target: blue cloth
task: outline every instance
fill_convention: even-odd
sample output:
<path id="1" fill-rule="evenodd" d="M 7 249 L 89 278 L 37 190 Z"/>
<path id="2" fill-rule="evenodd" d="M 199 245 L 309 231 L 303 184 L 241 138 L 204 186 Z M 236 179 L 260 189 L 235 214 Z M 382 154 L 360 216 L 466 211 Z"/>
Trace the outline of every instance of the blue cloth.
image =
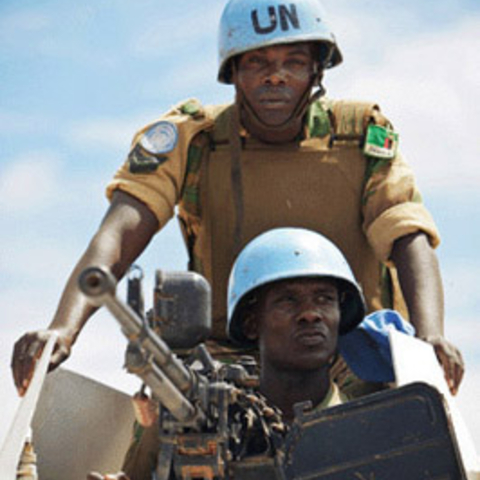
<path id="1" fill-rule="evenodd" d="M 389 327 L 393 327 L 397 330 L 411 336 L 415 333 L 414 327 L 403 319 L 398 312 L 391 310 L 381 310 L 368 315 L 354 330 L 347 334 L 339 337 L 339 351 L 354 374 L 363 380 L 373 382 L 391 382 L 395 380 L 393 364 L 388 333 Z"/>

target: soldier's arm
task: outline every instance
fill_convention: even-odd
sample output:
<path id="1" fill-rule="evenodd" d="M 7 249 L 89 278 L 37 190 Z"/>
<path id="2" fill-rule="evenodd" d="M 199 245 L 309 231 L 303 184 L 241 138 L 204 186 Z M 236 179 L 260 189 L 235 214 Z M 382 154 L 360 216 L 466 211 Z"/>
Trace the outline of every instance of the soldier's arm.
<path id="1" fill-rule="evenodd" d="M 461 354 L 457 348 L 445 339 L 443 326 L 444 316 L 444 303 L 442 282 L 437 257 L 429 242 L 427 235 L 421 232 L 417 232 L 402 237 L 395 241 L 392 251 L 391 259 L 395 264 L 411 321 L 415 328 L 417 337 L 422 339 L 433 345 L 438 358 L 443 367 L 448 385 L 452 393 L 456 393 L 464 373 L 464 364 Z"/>
<path id="2" fill-rule="evenodd" d="M 110 269 L 119 280 L 132 263 L 143 251 L 158 229 L 158 221 L 154 214 L 141 202 L 127 194 L 117 190 L 113 195 L 112 202 L 98 230 L 70 276 L 63 293 L 53 320 L 47 330 L 41 330 L 27 333 L 16 342 L 12 358 L 12 368 L 15 384 L 20 394 L 24 394 L 33 374 L 34 363 L 39 356 L 50 332 L 57 332 L 58 338 L 50 365 L 50 370 L 54 369 L 68 357 L 72 346 L 85 324 L 95 311 L 88 303 L 77 287 L 77 279 L 80 272 L 86 267 L 92 265 L 103 265 Z"/>

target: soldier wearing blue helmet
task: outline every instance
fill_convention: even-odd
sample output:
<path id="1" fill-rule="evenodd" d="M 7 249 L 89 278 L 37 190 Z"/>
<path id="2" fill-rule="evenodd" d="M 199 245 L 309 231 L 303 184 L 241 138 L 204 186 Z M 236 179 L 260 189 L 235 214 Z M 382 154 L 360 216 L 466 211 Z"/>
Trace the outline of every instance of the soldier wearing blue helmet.
<path id="1" fill-rule="evenodd" d="M 325 237 L 315 232 L 300 228 L 280 228 L 267 231 L 249 242 L 239 255 L 231 271 L 228 288 L 228 335 L 237 343 L 248 346 L 258 343 L 260 359 L 259 391 L 271 405 L 280 409 L 283 421 L 290 422 L 294 419 L 294 404 L 309 401 L 318 410 L 328 408 L 348 401 L 348 396 L 332 381 L 330 370 L 336 355 L 339 335 L 344 335 L 352 331 L 364 318 L 365 306 L 362 292 L 345 258 L 338 248 Z M 156 465 L 157 439 L 153 436 L 148 443 L 144 443 L 143 458 L 151 470 Z M 139 477 L 139 468 L 135 471 L 129 471 L 132 479 L 149 480 L 148 469 Z M 118 480 L 129 480 L 125 473 L 109 477 Z M 104 477 L 91 473 L 87 480 L 100 480 Z"/>
<path id="2" fill-rule="evenodd" d="M 325 237 L 315 232 L 298 228 L 280 228 L 271 230 L 254 239 L 242 250 L 233 267 L 230 275 L 228 289 L 228 310 L 227 331 L 230 338 L 241 344 L 251 344 L 251 340 L 245 336 L 243 325 L 245 310 L 251 308 L 253 300 L 260 290 L 267 286 L 278 282 L 297 279 L 327 279 L 333 282 L 342 300 L 340 306 L 341 314 L 339 334 L 347 334 L 363 320 L 365 313 L 365 305 L 362 292 L 345 258 L 338 248 Z"/>
<path id="3" fill-rule="evenodd" d="M 325 13 L 320 2 L 316 0 L 304 0 L 286 4 L 281 0 L 265 2 L 254 0 L 232 0 L 226 5 L 221 19 L 219 33 L 219 67 L 218 80 L 223 83 L 235 84 L 237 100 L 242 120 L 250 131 L 254 131 L 265 140 L 274 142 L 279 141 L 284 142 L 291 134 L 291 124 L 301 122 L 309 105 L 324 92 L 321 82 L 324 69 L 334 67 L 342 62 L 342 56 L 333 34 L 325 20 Z M 294 47 L 302 46 L 311 49 L 312 63 L 305 87 L 288 114 L 278 120 L 270 118 L 260 113 L 260 105 L 253 102 L 248 86 L 239 81 L 238 62 L 243 54 L 279 45 Z M 312 97 L 312 91 L 316 87 L 320 88 Z M 278 134 L 272 136 L 272 130 Z"/>
<path id="4" fill-rule="evenodd" d="M 347 398 L 332 381 L 330 370 L 337 351 L 338 337 L 352 331 L 364 318 L 365 306 L 361 290 L 343 254 L 331 241 L 316 232 L 299 228 L 277 228 L 264 233 L 252 240 L 242 251 L 235 262 L 230 276 L 228 290 L 228 334 L 235 341 L 243 345 L 258 344 L 260 359 L 260 391 L 273 404 L 280 408 L 285 419 L 293 420 L 293 404 L 310 400 L 316 408 L 325 408 L 345 402 Z"/>
<path id="5" fill-rule="evenodd" d="M 433 345 L 452 392 L 456 393 L 464 372 L 462 355 L 444 336 L 442 283 L 434 249 L 439 243 L 439 235 L 432 217 L 423 204 L 412 172 L 398 150 L 399 137 L 376 103 L 327 99 L 321 86 L 324 71 L 341 63 L 340 51 L 317 0 L 229 0 L 222 17 L 219 40 L 219 81 L 235 86 L 235 101 L 227 105 L 203 105 L 196 99 L 185 100 L 135 134 L 127 159 L 106 189 L 112 204 L 87 250 L 70 277 L 49 330 L 57 333 L 58 339 L 51 365 L 53 369 L 67 358 L 81 330 L 94 311 L 77 289 L 77 274 L 90 264 L 103 264 L 120 278 L 177 210 L 190 258 L 190 268 L 204 275 L 212 285 L 214 327 L 210 347 L 218 359 L 243 353 L 225 335 L 227 313 L 226 294 L 228 275 L 239 252 L 251 239 L 272 228 L 289 226 L 306 228 L 323 234 L 340 247 L 363 290 L 368 312 L 389 306 L 401 311 L 416 328 L 416 335 Z M 41 330 L 25 334 L 16 344 L 12 361 L 13 376 L 20 393 L 24 393 L 31 377 L 33 364 L 48 335 Z"/>

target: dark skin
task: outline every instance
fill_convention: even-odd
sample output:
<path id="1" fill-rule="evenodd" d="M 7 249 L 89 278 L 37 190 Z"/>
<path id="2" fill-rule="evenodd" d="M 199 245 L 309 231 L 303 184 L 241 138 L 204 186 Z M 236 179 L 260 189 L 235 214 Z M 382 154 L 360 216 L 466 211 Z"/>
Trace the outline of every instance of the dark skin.
<path id="1" fill-rule="evenodd" d="M 456 394 L 464 374 L 464 363 L 460 351 L 444 337 L 444 306 L 443 289 L 437 256 L 431 247 L 425 234 L 418 232 L 398 239 L 394 244 L 391 257 L 397 268 L 400 283 L 407 305 L 411 322 L 416 330 L 416 336 L 432 345 L 444 370 L 446 380 L 452 394 Z"/>
<path id="2" fill-rule="evenodd" d="M 117 278 L 121 278 L 131 264 L 144 250 L 158 229 L 158 221 L 146 205 L 124 193 L 117 191 L 110 207 L 90 244 L 69 278 L 53 320 L 48 329 L 28 333 L 19 339 L 15 345 L 12 361 L 12 368 L 15 384 L 20 394 L 24 394 L 33 374 L 33 367 L 46 341 L 48 332 L 54 330 L 59 336 L 49 369 L 55 368 L 69 356 L 73 345 L 84 325 L 95 311 L 80 293 L 76 285 L 79 272 L 90 265 L 102 265 L 111 269 Z M 443 367 L 452 393 L 456 393 L 462 378 L 464 369 L 460 352 L 443 336 L 443 299 L 442 286 L 437 260 L 425 234 L 417 232 L 395 241 L 390 257 L 398 268 L 399 276 L 413 323 L 417 330 L 417 335 L 432 344 Z M 288 46 L 279 46 L 248 52 L 240 57 L 234 78 L 237 89 L 241 88 L 258 111 L 257 116 L 274 125 L 286 119 L 297 107 L 292 99 L 299 99 L 311 86 L 306 79 L 312 76 L 314 62 L 311 47 L 307 44 L 296 44 Z M 287 128 L 270 132 L 249 120 L 248 115 L 242 120 L 251 133 L 261 140 L 280 143 L 292 141 L 302 131 L 302 121 L 293 119 Z M 281 100 L 275 99 L 278 92 L 294 92 Z M 267 97 L 261 96 L 270 91 Z"/>
<path id="3" fill-rule="evenodd" d="M 335 282 L 328 279 L 305 278 L 281 281 L 264 287 L 258 295 L 258 301 L 244 323 L 245 334 L 250 339 L 258 342 L 261 368 L 260 383 L 260 391 L 270 402 L 278 407 L 287 421 L 293 420 L 293 407 L 296 403 L 310 400 L 313 405 L 318 405 L 326 396 L 330 388 L 330 362 L 336 352 L 340 319 L 339 295 Z"/>
<path id="4" fill-rule="evenodd" d="M 262 126 L 255 122 L 244 111 L 242 120 L 249 132 L 261 140 L 271 143 L 281 143 L 292 141 L 298 134 L 302 127 L 302 117 L 290 118 L 293 112 L 307 89 L 311 87 L 315 63 L 313 58 L 311 45 L 306 43 L 296 43 L 289 45 L 282 45 L 255 50 L 243 54 L 238 61 L 234 81 L 237 91 L 241 90 L 246 100 L 264 125 Z M 280 130 L 268 128 L 282 126 L 287 125 Z"/>
<path id="5" fill-rule="evenodd" d="M 96 234 L 70 276 L 53 319 L 48 329 L 26 333 L 16 342 L 12 360 L 12 367 L 15 384 L 20 395 L 24 394 L 33 374 L 33 366 L 48 338 L 49 332 L 54 331 L 59 335 L 50 364 L 51 371 L 69 357 L 72 347 L 84 325 L 97 309 L 90 305 L 78 289 L 77 282 L 79 274 L 84 268 L 94 265 L 103 265 L 110 269 L 119 280 L 135 260 L 144 250 L 158 229 L 158 222 L 156 218 L 144 204 L 120 191 L 114 193 L 112 202 Z"/>

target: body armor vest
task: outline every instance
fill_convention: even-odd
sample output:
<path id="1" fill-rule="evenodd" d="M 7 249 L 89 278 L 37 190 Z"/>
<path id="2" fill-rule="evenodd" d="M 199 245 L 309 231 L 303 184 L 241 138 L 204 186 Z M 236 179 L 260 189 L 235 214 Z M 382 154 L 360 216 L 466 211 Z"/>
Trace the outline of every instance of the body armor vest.
<path id="1" fill-rule="evenodd" d="M 243 212 L 240 239 L 236 239 L 235 187 L 231 179 L 232 164 L 231 137 L 228 127 L 233 108 L 229 108 L 219 115 L 214 131 L 210 135 L 210 148 L 204 153 L 198 175 L 199 212 L 193 228 L 188 212 L 180 210 L 180 217 L 187 233 L 187 243 L 190 247 L 193 269 L 203 274 L 211 282 L 213 293 L 213 339 L 225 340 L 227 283 L 230 270 L 240 249 L 256 236 L 269 229 L 279 227 L 301 227 L 320 232 L 337 245 L 346 257 L 364 292 L 369 311 L 385 307 L 382 301 L 382 268 L 367 240 L 362 227 L 362 200 L 367 160 L 359 147 L 358 141 L 341 140 L 332 144 L 330 135 L 280 145 L 266 144 L 251 138 L 244 139 L 239 158 L 240 165 Z"/>

